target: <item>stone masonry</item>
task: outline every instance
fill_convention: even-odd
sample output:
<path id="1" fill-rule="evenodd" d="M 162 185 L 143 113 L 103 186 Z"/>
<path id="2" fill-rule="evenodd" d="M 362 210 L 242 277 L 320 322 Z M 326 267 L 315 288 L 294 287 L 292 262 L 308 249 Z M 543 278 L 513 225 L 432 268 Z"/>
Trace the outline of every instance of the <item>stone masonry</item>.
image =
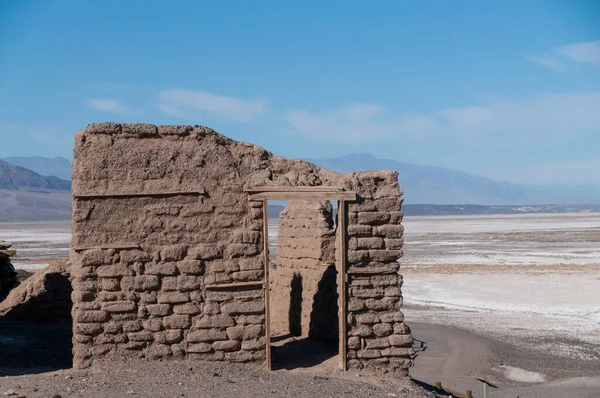
<path id="1" fill-rule="evenodd" d="M 119 357 L 158 359 L 179 358 L 260 363 L 265 361 L 265 318 L 263 258 L 263 225 L 262 202 L 250 201 L 244 189 L 259 186 L 287 187 L 302 186 L 323 186 L 340 187 L 358 194 L 357 202 L 348 204 L 347 281 L 348 310 L 347 365 L 355 370 L 363 368 L 393 370 L 405 376 L 411 363 L 412 337 L 400 311 L 402 300 L 398 260 L 402 254 L 402 193 L 398 185 L 396 171 L 382 171 L 342 174 L 334 173 L 304 161 L 280 158 L 257 146 L 232 140 L 203 126 L 157 126 L 142 124 L 97 123 L 76 134 L 73 170 L 73 236 L 71 254 L 73 294 L 74 367 L 84 368 L 101 359 Z"/>

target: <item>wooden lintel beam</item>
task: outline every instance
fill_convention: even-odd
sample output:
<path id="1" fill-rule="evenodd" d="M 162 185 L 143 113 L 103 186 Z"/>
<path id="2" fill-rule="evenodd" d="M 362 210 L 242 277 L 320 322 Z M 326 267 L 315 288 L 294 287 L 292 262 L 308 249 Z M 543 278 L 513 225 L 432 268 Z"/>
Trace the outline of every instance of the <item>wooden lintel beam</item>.
<path id="1" fill-rule="evenodd" d="M 74 247 L 71 249 L 77 252 L 81 251 L 98 249 L 102 250 L 117 249 L 123 250 L 130 249 L 139 249 L 141 248 L 139 244 L 105 244 L 107 245 L 92 246 L 88 246 Z"/>
<path id="2" fill-rule="evenodd" d="M 267 186 L 262 186 L 260 187 L 255 187 L 247 188 L 243 191 L 250 193 L 271 192 L 337 192 L 344 191 L 343 187 L 323 186 L 281 186 L 277 187 Z"/>
<path id="3" fill-rule="evenodd" d="M 211 284 L 205 285 L 205 288 L 210 290 L 225 289 L 239 288 L 248 287 L 254 287 L 256 288 L 261 287 L 261 289 L 264 285 L 264 281 L 253 281 L 251 282 L 241 282 L 221 284 Z"/>
<path id="4" fill-rule="evenodd" d="M 87 199 L 110 198 L 122 198 L 145 197 L 160 197 L 183 196 L 201 196 L 206 195 L 206 190 L 200 191 L 176 191 L 162 192 L 140 193 L 120 193 L 98 194 L 87 194 L 73 195 L 74 198 L 79 199 Z"/>
<path id="5" fill-rule="evenodd" d="M 374 268 L 363 268 L 353 267 L 346 272 L 350 275 L 376 275 L 393 274 L 398 272 L 398 269 L 384 267 Z"/>
<path id="6" fill-rule="evenodd" d="M 277 192 L 269 192 L 249 193 L 250 200 L 258 201 L 271 200 L 334 200 L 355 201 L 357 196 L 355 192 L 345 191 L 279 191 Z"/>

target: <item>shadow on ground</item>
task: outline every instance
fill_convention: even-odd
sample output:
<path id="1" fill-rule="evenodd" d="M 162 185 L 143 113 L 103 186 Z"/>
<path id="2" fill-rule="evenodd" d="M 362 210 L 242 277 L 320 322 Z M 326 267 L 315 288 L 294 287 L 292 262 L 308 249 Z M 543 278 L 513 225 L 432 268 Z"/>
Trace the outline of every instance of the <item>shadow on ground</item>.
<path id="1" fill-rule="evenodd" d="M 329 342 L 319 341 L 309 338 L 300 338 L 287 335 L 276 338 L 272 347 L 272 370 L 278 370 L 285 369 L 290 370 L 302 368 L 303 369 L 317 367 L 333 361 L 337 367 L 338 346 L 337 342 Z"/>
<path id="2" fill-rule="evenodd" d="M 72 325 L 66 322 L 58 324 L 44 324 L 28 322 L 12 321 L 0 318 L 0 376 L 33 374 L 71 368 L 72 364 Z"/>

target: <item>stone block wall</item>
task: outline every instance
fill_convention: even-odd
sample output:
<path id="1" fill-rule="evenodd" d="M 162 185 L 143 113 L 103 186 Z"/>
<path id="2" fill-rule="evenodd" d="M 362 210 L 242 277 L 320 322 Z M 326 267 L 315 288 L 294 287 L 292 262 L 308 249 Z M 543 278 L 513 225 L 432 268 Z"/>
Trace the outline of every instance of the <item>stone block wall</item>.
<path id="1" fill-rule="evenodd" d="M 290 334 L 298 336 L 309 336 L 320 339 L 338 339 L 336 280 L 330 278 L 328 268 L 333 264 L 335 276 L 335 229 L 332 216 L 332 207 L 331 202 L 291 201 L 280 214 L 276 256 L 276 265 L 270 273 L 271 327 L 273 332 L 282 335 Z"/>
<path id="2" fill-rule="evenodd" d="M 149 358 L 188 358 L 263 363 L 265 359 L 265 316 L 263 260 L 263 225 L 262 202 L 251 202 L 244 188 L 260 186 L 286 187 L 303 186 L 330 186 L 356 192 L 360 202 L 348 206 L 348 327 L 349 366 L 394 369 L 405 374 L 410 361 L 408 343 L 410 336 L 400 313 L 401 299 L 397 259 L 401 254 L 401 193 L 395 172 L 387 171 L 341 174 L 331 172 L 304 161 L 280 158 L 257 146 L 234 141 L 203 126 L 157 126 L 142 124 L 99 123 L 90 125 L 76 135 L 73 170 L 73 235 L 71 255 L 73 292 L 74 366 L 83 369 L 99 359 L 115 357 Z"/>
<path id="3" fill-rule="evenodd" d="M 105 355 L 136 356 L 154 358 L 187 356 L 202 359 L 241 361 L 261 361 L 265 354 L 263 291 L 260 286 L 250 287 L 227 286 L 241 282 L 260 282 L 264 279 L 261 252 L 261 233 L 250 228 L 242 232 L 235 228 L 234 220 L 238 215 L 233 207 L 222 207 L 218 218 L 207 212 L 215 210 L 210 198 L 186 196 L 178 198 L 130 198 L 125 200 L 113 198 L 78 200 L 75 213 L 79 212 L 81 203 L 86 210 L 85 222 L 76 222 L 73 257 L 79 264 L 75 276 L 75 360 L 80 367 L 87 366 L 92 358 Z M 262 208 L 249 207 L 249 222 L 262 218 Z M 99 238 L 108 243 L 102 248 L 93 248 L 93 240 Z"/>
<path id="4" fill-rule="evenodd" d="M 402 214 L 400 210 L 402 201 L 401 194 L 393 194 L 376 195 L 348 205 L 348 323 L 349 327 L 348 352 L 348 368 L 377 368 L 392 369 L 406 374 L 414 353 L 412 347 L 413 339 L 400 310 L 403 298 L 401 293 L 402 277 L 399 273 L 398 259 L 402 256 L 403 237 Z"/>

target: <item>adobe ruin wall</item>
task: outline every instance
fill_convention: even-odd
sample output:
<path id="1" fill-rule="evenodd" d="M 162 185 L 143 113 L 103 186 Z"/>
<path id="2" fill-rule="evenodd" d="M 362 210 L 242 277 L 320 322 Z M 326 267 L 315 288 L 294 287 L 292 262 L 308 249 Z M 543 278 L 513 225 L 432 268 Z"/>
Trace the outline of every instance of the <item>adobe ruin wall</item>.
<path id="1" fill-rule="evenodd" d="M 405 375 L 411 363 L 412 338 L 400 311 L 402 300 L 398 260 L 402 256 L 401 195 L 395 171 L 336 174 L 304 161 L 280 158 L 257 146 L 232 140 L 205 127 L 101 123 L 91 125 L 76 134 L 73 169 L 73 235 L 71 255 L 73 285 L 74 367 L 85 368 L 97 360 L 115 357 L 158 358 L 183 358 L 261 363 L 265 362 L 265 309 L 263 283 L 263 225 L 262 202 L 249 201 L 245 188 L 260 186 L 325 186 L 340 187 L 358 193 L 358 202 L 348 204 L 347 273 L 348 310 L 347 365 L 354 369 L 367 368 L 393 370 Z"/>

